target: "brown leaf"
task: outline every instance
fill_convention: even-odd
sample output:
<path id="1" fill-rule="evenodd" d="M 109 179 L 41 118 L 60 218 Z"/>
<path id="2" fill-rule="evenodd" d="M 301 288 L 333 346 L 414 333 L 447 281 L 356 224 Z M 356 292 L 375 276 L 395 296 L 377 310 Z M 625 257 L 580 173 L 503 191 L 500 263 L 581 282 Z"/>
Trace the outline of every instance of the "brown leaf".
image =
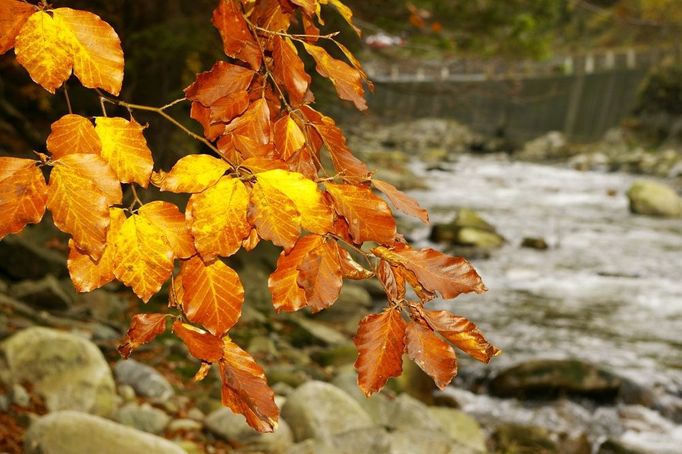
<path id="1" fill-rule="evenodd" d="M 0 55 L 14 47 L 15 40 L 21 29 L 28 19 L 36 10 L 35 6 L 23 1 L 15 0 L 0 0 Z"/>
<path id="2" fill-rule="evenodd" d="M 448 344 L 429 328 L 422 325 L 416 322 L 410 322 L 407 327 L 406 336 L 407 351 L 409 358 L 413 360 L 422 370 L 432 377 L 439 389 L 444 390 L 457 373 L 457 362 L 455 353 L 451 346 Z"/>
<path id="3" fill-rule="evenodd" d="M 273 74 L 278 84 L 286 88 L 291 104 L 295 106 L 303 102 L 311 81 L 311 77 L 306 73 L 304 65 L 294 45 L 289 38 L 283 38 L 279 36 L 275 36 L 273 40 Z"/>
<path id="4" fill-rule="evenodd" d="M 333 240 L 323 239 L 320 245 L 306 254 L 297 267 L 299 272 L 297 283 L 304 290 L 307 303 L 314 313 L 334 305 L 339 295 L 343 282 L 343 277 L 337 243 Z"/>
<path id="5" fill-rule="evenodd" d="M 221 398 L 223 404 L 235 412 L 244 415 L 248 424 L 259 432 L 272 432 L 277 428 L 279 416 L 279 410 L 274 400 L 274 393 L 267 383 L 264 371 L 249 354 L 234 343 L 226 336 L 223 340 L 223 358 L 220 362 L 220 374 L 222 383 Z"/>
<path id="6" fill-rule="evenodd" d="M 187 347 L 191 355 L 196 358 L 206 362 L 213 363 L 220 361 L 223 356 L 223 345 L 221 339 L 205 331 L 191 325 L 175 320 L 172 326 L 172 330 L 183 342 Z"/>
<path id="7" fill-rule="evenodd" d="M 373 276 L 372 272 L 364 268 L 354 260 L 349 252 L 341 247 L 338 247 L 341 269 L 344 278 L 355 280 L 363 280 L 368 279 Z"/>
<path id="8" fill-rule="evenodd" d="M 405 336 L 406 324 L 398 307 L 391 307 L 378 314 L 369 314 L 360 321 L 354 341 L 358 351 L 358 357 L 354 366 L 358 373 L 358 384 L 360 388 L 367 397 L 381 390 L 389 378 L 399 376 L 402 372 L 402 356 L 405 350 Z"/>
<path id="9" fill-rule="evenodd" d="M 204 131 L 204 135 L 209 141 L 213 141 L 219 137 L 225 131 L 225 125 L 222 123 L 211 123 L 211 112 L 210 108 L 204 106 L 198 102 L 193 102 L 191 106 L 190 117 L 200 123 Z"/>
<path id="10" fill-rule="evenodd" d="M 244 289 L 236 272 L 219 260 L 207 266 L 199 257 L 194 257 L 182 263 L 181 272 L 182 285 L 184 290 L 182 297 L 182 307 L 188 319 L 203 326 L 213 335 L 222 336 L 237 322 L 240 316 L 244 299 Z"/>
<path id="11" fill-rule="evenodd" d="M 305 137 L 303 132 L 291 116 L 287 114 L 281 118 L 275 123 L 273 128 L 274 134 L 274 144 L 280 158 L 286 161 L 296 152 L 302 148 L 306 142 Z"/>
<path id="12" fill-rule="evenodd" d="M 189 100 L 199 102 L 206 107 L 211 107 L 220 99 L 233 94 L 247 90 L 252 80 L 255 73 L 253 70 L 219 60 L 210 70 L 197 75 L 196 81 L 184 90 L 185 96 Z"/>
<path id="13" fill-rule="evenodd" d="M 128 358 L 133 351 L 141 345 L 150 342 L 165 331 L 166 327 L 166 320 L 169 314 L 151 313 L 135 314 L 132 318 L 130 327 L 127 332 L 126 336 L 118 347 L 118 351 L 124 358 Z"/>
<path id="14" fill-rule="evenodd" d="M 404 276 L 396 271 L 386 260 L 381 260 L 377 267 L 377 276 L 385 291 L 389 301 L 397 303 L 405 299 L 406 289 Z"/>
<path id="15" fill-rule="evenodd" d="M 33 160 L 10 157 L 0 157 L 0 240 L 9 234 L 18 233 L 28 224 L 34 224 L 40 222 L 44 214 L 47 200 L 47 187 L 42 172 L 37 166 L 37 162 Z"/>
<path id="16" fill-rule="evenodd" d="M 210 106 L 210 122 L 213 123 L 219 122 L 224 123 L 228 123 L 245 112 L 249 105 L 249 93 L 245 90 L 241 90 L 221 98 Z"/>
<path id="17" fill-rule="evenodd" d="M 243 16 L 239 3 L 235 0 L 220 0 L 219 6 L 214 10 L 212 18 L 212 23 L 218 30 L 222 39 L 225 54 L 230 57 L 239 59 L 246 62 L 255 70 L 260 69 L 262 56 L 258 44 L 251 33 Z"/>
<path id="18" fill-rule="evenodd" d="M 260 98 L 251 104 L 244 114 L 236 118 L 225 127 L 224 136 L 230 136 L 236 149 L 242 154 L 243 158 L 247 158 L 251 156 L 265 156 L 271 149 L 271 132 L 270 111 L 267 103 L 264 99 Z"/>
<path id="19" fill-rule="evenodd" d="M 374 178 L 371 183 L 386 196 L 396 209 L 406 214 L 419 218 L 423 223 L 428 224 L 429 222 L 429 218 L 427 210 L 423 208 L 413 199 L 389 183 Z"/>
<path id="20" fill-rule="evenodd" d="M 377 196 L 367 187 L 344 184 L 336 184 L 326 183 L 325 188 L 332 198 L 337 212 L 346 218 L 350 227 L 350 233 L 354 241 L 359 244 L 368 241 L 390 244 L 394 242 L 396 234 L 396 223 L 387 204 Z"/>
<path id="21" fill-rule="evenodd" d="M 352 101 L 358 110 L 363 111 L 367 109 L 367 104 L 364 97 L 363 76 L 361 72 L 342 61 L 335 59 L 328 54 L 326 50 L 318 46 L 304 42 L 304 46 L 307 52 L 312 56 L 316 63 L 317 72 L 324 77 L 328 78 L 335 86 L 338 95 L 341 99 Z"/>
<path id="22" fill-rule="evenodd" d="M 477 360 L 486 363 L 499 354 L 500 350 L 488 342 L 475 324 L 463 317 L 459 316 L 447 311 L 437 311 L 423 310 L 422 314 L 429 325 L 454 345 Z"/>
<path id="23" fill-rule="evenodd" d="M 299 239 L 291 250 L 287 252 L 283 251 L 278 258 L 276 270 L 270 276 L 268 282 L 268 286 L 272 295 L 273 305 L 277 312 L 285 311 L 290 312 L 296 311 L 307 306 L 305 291 L 297 285 L 300 272 L 298 268 L 300 263 L 308 254 L 311 251 L 318 247 L 322 241 L 322 237 L 315 235 L 309 235 Z"/>

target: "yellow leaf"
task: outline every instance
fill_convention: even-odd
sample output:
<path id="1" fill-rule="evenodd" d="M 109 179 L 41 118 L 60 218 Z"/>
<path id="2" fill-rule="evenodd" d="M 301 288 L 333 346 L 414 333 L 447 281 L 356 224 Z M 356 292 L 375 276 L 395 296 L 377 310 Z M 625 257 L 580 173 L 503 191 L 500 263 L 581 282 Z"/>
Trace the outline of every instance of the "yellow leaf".
<path id="1" fill-rule="evenodd" d="M 16 38 L 15 51 L 19 63 L 26 68 L 33 80 L 53 94 L 71 75 L 72 69 L 83 85 L 89 88 L 100 88 L 118 96 L 122 85 L 124 60 L 119 38 L 111 26 L 92 13 L 65 8 L 58 8 L 51 11 L 51 15 L 41 10 L 29 17 Z"/>
<path id="2" fill-rule="evenodd" d="M 13 47 L 15 42 L 16 37 L 27 20 L 36 10 L 35 6 L 19 0 L 0 0 L 0 54 L 3 54 Z"/>
<path id="3" fill-rule="evenodd" d="M 44 214 L 47 196 L 45 195 L 47 190 L 44 177 L 40 169 L 36 166 L 37 162 L 33 160 L 8 157 L 0 157 L 0 240 L 8 234 L 16 233 L 22 230 L 28 223 L 39 223 Z"/>
<path id="4" fill-rule="evenodd" d="M 196 252 L 194 245 L 193 239 L 190 233 L 189 228 L 185 221 L 185 217 L 176 206 L 171 203 L 162 201 L 154 201 L 141 206 L 138 211 L 138 215 L 142 216 L 163 230 L 174 252 L 175 257 L 185 259 L 193 256 Z"/>
<path id="5" fill-rule="evenodd" d="M 110 165 L 121 182 L 126 183 L 134 182 L 145 188 L 148 186 L 153 166 L 153 159 L 143 134 L 143 127 L 134 121 L 130 121 L 120 118 L 96 117 L 96 131 L 102 143 L 101 155 Z"/>
<path id="6" fill-rule="evenodd" d="M 352 20 L 353 14 L 352 10 L 344 4 L 339 0 L 320 0 L 320 4 L 328 4 L 333 5 L 350 26 L 351 26 L 358 35 L 359 37 L 361 34 L 361 30 L 353 24 Z"/>
<path id="7" fill-rule="evenodd" d="M 126 218 L 122 209 L 118 208 L 110 208 L 110 223 L 107 233 L 107 245 L 99 261 L 95 261 L 89 256 L 78 250 L 74 241 L 69 239 L 69 254 L 67 262 L 67 266 L 72 281 L 78 292 L 89 292 L 98 288 L 112 281 L 115 277 L 113 272 L 114 262 L 114 242 Z"/>
<path id="8" fill-rule="evenodd" d="M 173 168 L 168 172 L 160 171 L 152 174 L 152 183 L 158 187 L 163 191 L 168 191 L 178 193 L 195 193 L 203 191 L 216 183 L 230 167 L 225 161 L 211 156 L 194 154 L 186 156 L 177 161 Z"/>
<path id="9" fill-rule="evenodd" d="M 142 216 L 134 214 L 125 221 L 114 243 L 114 274 L 116 278 L 131 288 L 137 296 L 146 302 L 159 290 L 164 282 L 171 276 L 173 268 L 173 250 L 162 229 Z"/>
<path id="10" fill-rule="evenodd" d="M 181 276 L 183 289 L 182 304 L 183 310 L 189 321 L 203 325 L 211 334 L 222 336 L 237 322 L 240 316 L 244 299 L 244 289 L 236 272 L 218 259 L 208 266 L 198 257 L 194 257 L 182 263 Z"/>
<path id="11" fill-rule="evenodd" d="M 300 234 L 301 216 L 293 201 L 275 186 L 267 183 L 267 179 L 259 179 L 253 187 L 251 193 L 251 199 L 252 205 L 249 212 L 249 217 L 255 226 L 259 236 L 264 239 L 271 241 L 276 245 L 281 246 L 288 250 L 294 245 Z"/>
<path id="12" fill-rule="evenodd" d="M 55 161 L 50 177 L 47 206 L 52 213 L 55 226 L 61 230 L 72 235 L 76 246 L 96 260 L 100 258 L 105 247 L 106 231 L 109 225 L 109 206 L 122 203 L 121 187 L 110 168 L 100 156 L 93 154 L 68 154 Z"/>
<path id="13" fill-rule="evenodd" d="M 95 154 L 99 154 L 101 150 L 101 143 L 93 125 L 90 120 L 79 115 L 71 114 L 67 114 L 55 122 L 51 126 L 51 132 L 47 139 L 47 148 L 55 160 L 67 154 L 91 153 Z"/>
<path id="14" fill-rule="evenodd" d="M 315 182 L 306 178 L 302 174 L 276 169 L 257 174 L 258 185 L 278 190 L 291 200 L 301 216 L 301 227 L 313 233 L 324 234 L 331 230 L 333 221 L 331 208 L 326 203 Z"/>
<path id="15" fill-rule="evenodd" d="M 193 194 L 190 198 L 186 211 L 186 215 L 197 249 L 204 260 L 211 261 L 218 256 L 229 256 L 235 253 L 241 246 L 242 242 L 249 234 L 251 227 L 247 220 L 247 213 L 249 198 L 248 190 L 240 180 L 229 177 L 223 177 L 213 186 L 198 194 Z"/>

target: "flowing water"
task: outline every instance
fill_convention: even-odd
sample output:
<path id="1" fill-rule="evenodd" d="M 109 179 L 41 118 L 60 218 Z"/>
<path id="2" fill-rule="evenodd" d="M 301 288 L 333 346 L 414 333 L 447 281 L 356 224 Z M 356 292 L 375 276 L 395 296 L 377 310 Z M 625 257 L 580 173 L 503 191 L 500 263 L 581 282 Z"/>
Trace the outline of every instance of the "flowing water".
<path id="1" fill-rule="evenodd" d="M 680 406 L 682 390 L 682 221 L 635 216 L 628 212 L 625 193 L 635 176 L 617 173 L 581 172 L 566 168 L 509 161 L 499 157 L 478 157 L 464 156 L 446 170 L 428 170 L 417 162 L 412 169 L 429 181 L 429 190 L 412 192 L 413 196 L 432 211 L 432 222 L 445 222 L 451 220 L 454 207 L 468 207 L 476 210 L 508 239 L 507 245 L 489 258 L 473 261 L 490 290 L 484 295 L 464 296 L 446 306 L 477 322 L 505 353 L 493 361 L 493 370 L 533 358 L 578 358 L 605 366 L 659 393 L 662 399 Z M 682 428 L 654 411 L 635 406 L 601 408 L 595 413 L 575 403 L 562 401 L 548 407 L 531 408 L 513 400 L 500 400 L 459 390 L 453 390 L 466 409 L 482 417 L 546 425 L 554 429 L 587 431 L 595 441 L 606 436 L 620 438 L 654 452 L 682 453 Z M 521 239 L 528 236 L 544 237 L 551 249 L 543 251 L 519 247 Z M 428 228 L 420 228 L 414 235 L 417 240 L 426 241 Z M 472 368 L 479 373 L 485 371 L 468 362 L 462 368 Z"/>

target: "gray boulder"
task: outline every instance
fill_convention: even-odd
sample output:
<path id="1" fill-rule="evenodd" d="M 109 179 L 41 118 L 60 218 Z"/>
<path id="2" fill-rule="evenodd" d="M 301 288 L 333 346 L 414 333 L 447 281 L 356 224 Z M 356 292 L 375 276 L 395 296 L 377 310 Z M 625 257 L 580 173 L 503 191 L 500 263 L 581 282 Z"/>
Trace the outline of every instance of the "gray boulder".
<path id="1" fill-rule="evenodd" d="M 459 410 L 443 407 L 429 407 L 428 410 L 433 420 L 437 422 L 443 432 L 449 436 L 450 438 L 471 449 L 480 452 L 486 452 L 486 437 L 480 425 L 474 418 Z"/>
<path id="2" fill-rule="evenodd" d="M 521 151 L 517 155 L 518 158 L 534 161 L 538 161 L 562 159 L 568 157 L 572 154 L 571 150 L 568 146 L 567 140 L 563 133 L 556 131 L 552 131 L 534 139 L 526 143 Z"/>
<path id="3" fill-rule="evenodd" d="M 477 213 L 471 209 L 463 208 L 457 211 L 455 219 L 449 223 L 445 224 L 435 224 L 431 230 L 430 239 L 435 242 L 456 246 L 461 246 L 478 248 L 487 250 L 499 248 L 505 243 L 505 239 L 496 230 L 491 224 L 486 221 Z"/>
<path id="4" fill-rule="evenodd" d="M 81 337 L 47 328 L 39 327 L 31 327 L 16 334 L 5 341 L 0 347 L 3 365 L 6 369 L 6 378 L 13 383 L 29 382 L 33 384 L 34 388 L 45 400 L 47 408 L 51 411 L 63 410 L 67 409 L 93 413 L 106 416 L 112 414 L 117 404 L 114 381 L 108 365 L 98 348 L 93 343 Z"/>
<path id="5" fill-rule="evenodd" d="M 243 416 L 234 413 L 230 410 L 226 408 L 222 408 L 213 412 L 207 416 L 204 422 L 206 429 L 216 436 L 242 447 L 248 448 L 249 451 L 255 451 L 270 454 L 278 454 L 285 453 L 293 444 L 293 436 L 290 428 L 286 421 L 280 419 L 277 429 L 274 432 L 265 434 L 258 433 L 247 424 Z"/>
<path id="6" fill-rule="evenodd" d="M 301 386 L 288 396 L 287 400 L 282 409 L 282 416 L 292 429 L 296 442 L 310 438 L 315 438 L 328 441 L 333 435 L 356 429 L 371 427 L 373 423 L 370 417 L 352 397 L 340 389 L 330 384 L 318 381 L 310 381 Z"/>
<path id="7" fill-rule="evenodd" d="M 166 413 L 159 409 L 153 407 L 148 404 L 139 405 L 134 403 L 129 403 L 120 408 L 116 414 L 116 420 L 122 424 L 129 426 L 142 431 L 157 434 L 161 433 L 168 425 L 171 419 Z"/>
<path id="8" fill-rule="evenodd" d="M 627 192 L 627 196 L 629 200 L 629 208 L 632 213 L 652 216 L 676 218 L 682 217 L 682 198 L 670 187 L 660 183 L 646 180 L 639 180 L 634 182 Z"/>
<path id="9" fill-rule="evenodd" d="M 153 368 L 132 359 L 118 361 L 114 367 L 114 372 L 118 383 L 122 385 L 128 385 L 132 387 L 139 396 L 146 397 L 157 402 L 165 402 L 173 396 L 174 392 L 173 388 L 166 378 Z"/>
<path id="10" fill-rule="evenodd" d="M 24 438 L 24 449 L 27 454 L 133 454 L 186 454 L 184 450 L 168 440 L 118 424 L 100 417 L 71 411 L 62 411 L 49 414 L 39 419 L 31 425 Z"/>

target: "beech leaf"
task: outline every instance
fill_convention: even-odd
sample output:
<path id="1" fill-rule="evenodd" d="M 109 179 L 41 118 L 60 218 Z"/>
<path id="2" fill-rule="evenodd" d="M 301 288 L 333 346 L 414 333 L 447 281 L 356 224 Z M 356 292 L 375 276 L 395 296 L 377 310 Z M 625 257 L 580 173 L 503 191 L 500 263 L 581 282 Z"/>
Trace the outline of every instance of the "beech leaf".
<path id="1" fill-rule="evenodd" d="M 428 224 L 429 222 L 429 218 L 427 210 L 423 208 L 413 199 L 389 183 L 374 178 L 371 183 L 386 196 L 396 209 L 406 214 L 419 218 L 423 223 Z"/>
<path id="2" fill-rule="evenodd" d="M 160 201 L 154 201 L 141 206 L 138 211 L 138 214 L 157 226 L 163 231 L 174 253 L 174 257 L 185 259 L 193 256 L 196 252 L 193 239 L 188 226 L 185 220 L 185 215 L 181 213 L 177 206 L 168 202 Z"/>
<path id="3" fill-rule="evenodd" d="M 345 100 L 352 101 L 358 110 L 363 111 L 367 109 L 367 104 L 364 97 L 363 76 L 361 72 L 344 62 L 333 58 L 321 47 L 304 42 L 304 46 L 307 52 L 312 56 L 316 63 L 317 72 L 322 76 L 328 78 L 333 84 L 339 97 Z"/>
<path id="4" fill-rule="evenodd" d="M 197 75 L 196 81 L 184 90 L 185 96 L 189 100 L 199 102 L 206 107 L 210 107 L 220 99 L 227 96 L 241 91 L 245 91 L 250 85 L 255 73 L 253 70 L 237 65 L 228 63 L 223 61 L 218 61 L 210 70 Z"/>
<path id="5" fill-rule="evenodd" d="M 0 0 L 0 55 L 14 47 L 16 37 L 25 23 L 36 10 L 35 6 L 20 0 Z"/>
<path id="6" fill-rule="evenodd" d="M 173 331 L 183 342 L 187 347 L 191 355 L 196 358 L 209 363 L 214 363 L 220 361 L 223 356 L 223 344 L 221 339 L 197 327 L 175 320 L 172 326 Z"/>
<path id="7" fill-rule="evenodd" d="M 79 115 L 71 114 L 67 114 L 55 122 L 51 126 L 51 132 L 47 139 L 46 145 L 48 150 L 52 155 L 54 159 L 58 159 L 67 154 L 74 154 L 87 153 L 100 154 L 102 146 L 94 126 L 90 120 Z"/>
<path id="8" fill-rule="evenodd" d="M 262 56 L 258 45 L 250 31 L 246 22 L 242 14 L 240 3 L 234 0 L 220 0 L 219 6 L 214 10 L 212 18 L 213 25 L 218 29 L 223 42 L 224 51 L 227 56 L 239 59 L 248 63 L 254 70 L 258 70 L 261 65 Z"/>
<path id="9" fill-rule="evenodd" d="M 276 269 L 270 276 L 268 280 L 268 286 L 272 295 L 273 305 L 277 312 L 285 311 L 290 312 L 296 311 L 308 305 L 305 292 L 302 288 L 298 286 L 298 281 L 300 273 L 299 265 L 308 254 L 319 246 L 323 240 L 319 235 L 309 235 L 299 239 L 290 251 L 283 251 L 278 258 Z"/>
<path id="10" fill-rule="evenodd" d="M 169 172 L 160 171 L 152 174 L 151 181 L 155 185 L 162 191 L 168 191 L 176 193 L 197 193 L 203 191 L 217 183 L 219 180 L 230 167 L 224 160 L 207 155 L 194 154 L 185 156 L 178 160 Z"/>
<path id="11" fill-rule="evenodd" d="M 121 118 L 97 117 L 95 129 L 102 143 L 101 155 L 109 164 L 120 181 L 124 183 L 136 183 L 145 188 L 148 186 L 153 166 L 152 155 L 143 134 L 144 127 L 133 120 L 131 121 Z"/>
<path id="12" fill-rule="evenodd" d="M 118 347 L 118 351 L 124 358 L 128 358 L 133 351 L 141 345 L 153 341 L 156 337 L 164 332 L 166 328 L 167 314 L 153 313 L 144 313 L 142 314 L 135 314 L 132 318 L 130 326 L 124 339 Z"/>
<path id="13" fill-rule="evenodd" d="M 9 234 L 18 233 L 28 224 L 34 224 L 40 222 L 44 214 L 47 200 L 47 188 L 44 177 L 35 160 L 7 157 L 0 157 L 0 214 L 0 240 Z"/>
<path id="14" fill-rule="evenodd" d="M 303 102 L 311 82 L 311 78 L 305 70 L 303 62 L 299 56 L 295 46 L 288 37 L 275 36 L 273 39 L 273 59 L 274 63 L 273 74 L 278 83 L 286 88 L 290 101 L 293 105 L 297 105 Z"/>
<path id="15" fill-rule="evenodd" d="M 480 362 L 487 363 L 495 356 L 500 355 L 500 350 L 488 342 L 475 324 L 467 319 L 447 311 L 435 311 L 423 310 L 422 313 L 427 323 L 435 330 L 454 345 Z"/>
<path id="16" fill-rule="evenodd" d="M 432 377 L 439 389 L 443 390 L 452 380 L 457 372 L 457 362 L 455 353 L 451 346 L 443 340 L 429 328 L 417 322 L 411 322 L 407 325 L 406 336 L 407 353 L 409 357 L 425 372 Z"/>
<path id="17" fill-rule="evenodd" d="M 340 293 L 343 282 L 343 277 L 337 243 L 333 240 L 323 239 L 320 244 L 305 255 L 297 267 L 299 272 L 297 283 L 304 290 L 307 304 L 314 313 L 329 307 L 335 303 Z"/>

